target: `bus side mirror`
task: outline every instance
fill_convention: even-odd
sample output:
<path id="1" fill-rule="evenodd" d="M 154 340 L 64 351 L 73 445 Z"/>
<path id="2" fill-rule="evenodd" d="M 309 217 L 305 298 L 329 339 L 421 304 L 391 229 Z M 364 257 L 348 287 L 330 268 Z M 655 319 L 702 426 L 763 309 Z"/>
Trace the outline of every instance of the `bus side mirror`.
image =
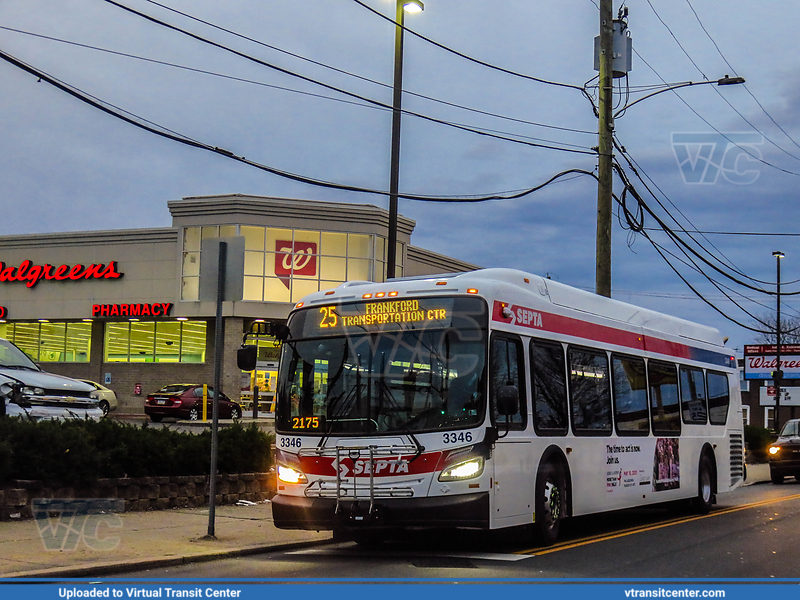
<path id="1" fill-rule="evenodd" d="M 497 409 L 498 413 L 507 417 L 517 414 L 519 411 L 519 393 L 517 387 L 512 385 L 499 386 L 496 396 Z"/>
<path id="2" fill-rule="evenodd" d="M 237 366 L 243 371 L 254 371 L 256 367 L 258 352 L 258 347 L 254 345 L 243 345 L 237 352 Z"/>
<path id="3" fill-rule="evenodd" d="M 284 342 L 288 340 L 290 336 L 290 329 L 286 324 L 280 323 L 275 325 L 273 329 L 275 338 L 280 342 Z"/>

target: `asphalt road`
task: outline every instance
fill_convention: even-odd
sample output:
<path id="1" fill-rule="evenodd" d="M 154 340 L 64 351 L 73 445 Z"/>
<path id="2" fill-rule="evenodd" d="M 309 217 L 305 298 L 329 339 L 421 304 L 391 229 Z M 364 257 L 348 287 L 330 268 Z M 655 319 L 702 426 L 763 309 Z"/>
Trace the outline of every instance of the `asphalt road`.
<path id="1" fill-rule="evenodd" d="M 800 578 L 800 565 L 796 550 L 800 544 L 800 484 L 794 482 L 779 486 L 768 484 L 745 487 L 721 497 L 710 515 L 700 516 L 672 508 L 637 509 L 573 519 L 565 522 L 559 544 L 549 548 L 535 548 L 523 530 L 514 530 L 500 537 L 449 531 L 407 534 L 403 539 L 389 541 L 376 548 L 364 548 L 350 542 L 333 543 L 324 547 L 288 552 L 279 552 L 186 566 L 127 573 L 122 578 L 225 579 L 273 578 L 278 580 L 362 578 L 383 578 L 464 580 L 488 578 L 704 578 Z"/>

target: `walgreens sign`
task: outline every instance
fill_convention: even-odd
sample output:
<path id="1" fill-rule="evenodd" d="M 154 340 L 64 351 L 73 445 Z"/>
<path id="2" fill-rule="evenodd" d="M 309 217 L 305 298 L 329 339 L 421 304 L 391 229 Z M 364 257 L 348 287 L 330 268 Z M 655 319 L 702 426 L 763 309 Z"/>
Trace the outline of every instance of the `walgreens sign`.
<path id="1" fill-rule="evenodd" d="M 70 280 L 74 281 L 92 279 L 116 279 L 122 277 L 123 273 L 118 272 L 117 262 L 113 261 L 107 264 L 93 264 L 86 266 L 79 264 L 71 266 L 65 264 L 58 266 L 48 264 L 36 265 L 29 260 L 25 260 L 18 266 L 6 266 L 4 262 L 0 262 L 0 283 L 24 283 L 29 288 L 34 288 L 42 279 L 60 281 Z"/>
<path id="2" fill-rule="evenodd" d="M 275 263 L 274 267 L 276 275 L 288 289 L 290 286 L 290 277 L 297 276 L 317 276 L 317 244 L 312 242 L 306 242 L 279 240 L 276 243 Z"/>
<path id="3" fill-rule="evenodd" d="M 744 350 L 744 359 L 745 379 L 773 379 L 772 372 L 778 369 L 777 350 L 776 345 L 745 345 Z M 787 345 L 781 344 L 780 368 L 783 372 L 783 379 L 800 379 L 800 345 Z"/>

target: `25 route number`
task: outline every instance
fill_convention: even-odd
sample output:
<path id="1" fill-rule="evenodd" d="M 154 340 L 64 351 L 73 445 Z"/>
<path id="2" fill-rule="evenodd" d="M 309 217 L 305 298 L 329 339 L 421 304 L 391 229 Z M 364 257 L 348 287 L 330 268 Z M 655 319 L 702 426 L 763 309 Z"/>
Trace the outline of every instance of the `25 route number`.
<path id="1" fill-rule="evenodd" d="M 333 306 L 325 306 L 320 308 L 321 319 L 319 325 L 320 328 L 333 328 L 337 326 L 338 322 L 338 317 Z"/>

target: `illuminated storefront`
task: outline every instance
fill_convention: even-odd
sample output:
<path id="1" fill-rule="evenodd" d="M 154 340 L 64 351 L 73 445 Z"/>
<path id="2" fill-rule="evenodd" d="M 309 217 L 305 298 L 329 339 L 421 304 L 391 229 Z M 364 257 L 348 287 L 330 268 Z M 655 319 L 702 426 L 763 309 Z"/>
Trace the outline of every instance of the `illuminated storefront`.
<path id="1" fill-rule="evenodd" d="M 185 198 L 168 203 L 173 226 L 153 229 L 76 232 L 0 237 L 0 336 L 14 342 L 48 371 L 105 383 L 117 393 L 122 413 L 143 413 L 143 396 L 167 383 L 212 383 L 213 375 L 215 304 L 199 300 L 201 245 L 204 238 L 241 236 L 245 242 L 243 300 L 223 303 L 225 333 L 222 388 L 231 397 L 249 399 L 254 382 L 267 402 L 273 394 L 279 351 L 269 333 L 275 324 L 285 321 L 291 306 L 306 294 L 354 280 L 383 281 L 385 270 L 388 211 L 375 206 L 236 195 Z M 472 265 L 410 245 L 414 221 L 400 216 L 398 226 L 397 275 L 424 275 L 473 269 Z M 260 347 L 256 375 L 241 373 L 236 366 L 236 353 L 245 332 L 261 330 L 262 334 L 251 338 Z"/>

